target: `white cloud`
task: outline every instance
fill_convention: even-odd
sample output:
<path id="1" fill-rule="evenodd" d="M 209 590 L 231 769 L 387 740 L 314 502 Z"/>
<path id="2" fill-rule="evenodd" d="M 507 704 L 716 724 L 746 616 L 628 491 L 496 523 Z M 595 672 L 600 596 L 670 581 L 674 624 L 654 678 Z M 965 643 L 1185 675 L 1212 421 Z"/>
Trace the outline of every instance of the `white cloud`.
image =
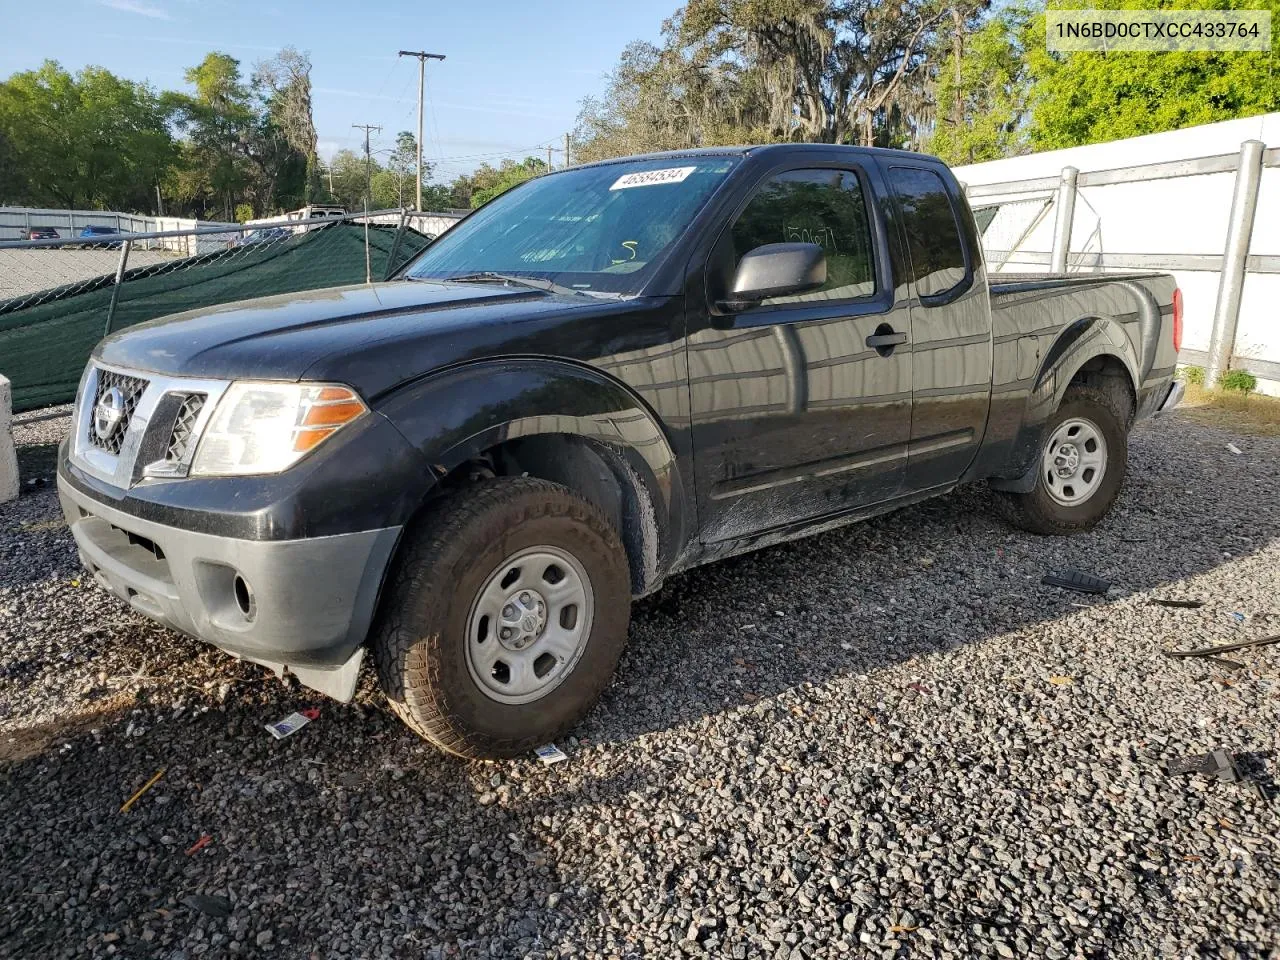
<path id="1" fill-rule="evenodd" d="M 100 4 L 109 8 L 123 12 L 131 13 L 162 20 L 171 20 L 169 13 L 163 8 L 137 0 L 97 0 Z"/>

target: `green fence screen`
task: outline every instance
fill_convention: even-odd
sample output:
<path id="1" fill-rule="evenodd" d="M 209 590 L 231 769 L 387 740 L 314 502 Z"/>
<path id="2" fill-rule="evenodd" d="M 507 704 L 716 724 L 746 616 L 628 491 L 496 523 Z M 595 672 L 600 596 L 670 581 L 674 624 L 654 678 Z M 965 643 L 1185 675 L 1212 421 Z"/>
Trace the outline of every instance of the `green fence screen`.
<path id="1" fill-rule="evenodd" d="M 245 299 L 364 282 L 366 278 L 365 226 L 361 224 L 338 222 L 269 243 L 250 243 L 126 271 L 120 284 L 111 324 L 113 332 L 162 316 Z M 0 302 L 0 372 L 12 381 L 14 411 L 22 411 L 71 401 L 90 352 L 103 335 L 114 284 L 114 274 Z M 396 240 L 397 227 L 370 226 L 368 233 L 371 276 L 378 280 L 413 257 L 430 242 L 425 236 L 406 228 Z M 387 263 L 394 250 L 395 263 Z"/>

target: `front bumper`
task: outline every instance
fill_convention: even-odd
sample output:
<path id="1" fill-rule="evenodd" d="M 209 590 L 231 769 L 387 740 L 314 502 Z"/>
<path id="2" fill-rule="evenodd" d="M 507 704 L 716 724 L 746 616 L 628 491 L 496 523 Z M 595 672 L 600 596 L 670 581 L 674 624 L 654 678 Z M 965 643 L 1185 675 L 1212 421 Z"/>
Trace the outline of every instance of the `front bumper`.
<path id="1" fill-rule="evenodd" d="M 248 540 L 195 532 L 142 519 L 86 495 L 59 475 L 58 486 L 62 508 L 83 562 L 96 581 L 145 616 L 237 655 L 281 670 L 287 667 L 306 685 L 346 700 L 351 696 L 364 640 L 372 621 L 382 579 L 402 528 L 395 527 L 295 540 Z"/>

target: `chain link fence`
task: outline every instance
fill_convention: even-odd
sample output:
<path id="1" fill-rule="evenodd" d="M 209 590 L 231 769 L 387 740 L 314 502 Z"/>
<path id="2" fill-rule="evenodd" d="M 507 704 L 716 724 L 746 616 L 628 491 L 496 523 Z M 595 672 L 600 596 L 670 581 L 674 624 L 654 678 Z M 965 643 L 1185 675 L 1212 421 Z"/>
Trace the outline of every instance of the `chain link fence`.
<path id="1" fill-rule="evenodd" d="M 975 203 L 973 210 L 979 229 L 985 260 L 990 273 L 1001 273 L 1007 264 L 1022 263 L 1020 247 L 1052 210 L 1053 198 L 1052 193 L 1041 196 L 1013 199 L 993 204 Z"/>
<path id="2" fill-rule="evenodd" d="M 12 381 L 15 411 L 71 401 L 91 349 L 105 334 L 163 316 L 251 298 L 385 279 L 425 247 L 430 237 L 414 229 L 398 211 L 339 218 L 327 218 L 269 226 L 120 235 L 88 246 L 84 240 L 0 242 L 0 371 Z M 182 238 L 195 255 L 145 247 Z"/>

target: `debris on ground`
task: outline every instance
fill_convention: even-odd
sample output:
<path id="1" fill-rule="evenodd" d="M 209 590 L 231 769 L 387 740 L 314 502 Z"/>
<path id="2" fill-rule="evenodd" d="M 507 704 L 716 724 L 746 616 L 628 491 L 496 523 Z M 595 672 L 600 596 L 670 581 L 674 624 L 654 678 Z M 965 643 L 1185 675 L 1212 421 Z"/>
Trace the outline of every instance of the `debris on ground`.
<path id="1" fill-rule="evenodd" d="M 146 783 L 122 804 L 119 811 L 121 813 L 127 813 L 138 799 L 142 796 L 157 782 L 161 779 L 165 772 L 165 768 L 161 768 L 157 773 L 150 778 Z"/>
<path id="2" fill-rule="evenodd" d="M 1241 455 L 1243 451 L 1233 443 L 1229 442 L 1225 445 L 1228 451 L 1235 455 Z"/>
<path id="3" fill-rule="evenodd" d="M 1194 756 L 1180 760 L 1170 759 L 1166 761 L 1166 768 L 1169 775 L 1174 776 L 1197 774 L 1215 778 L 1222 783 L 1244 783 L 1262 800 L 1269 802 L 1269 797 L 1265 786 L 1260 782 L 1250 779 L 1243 774 L 1234 754 L 1224 748 L 1217 748 L 1205 754 Z"/>
<path id="4" fill-rule="evenodd" d="M 1280 644 L 1280 634 L 1265 637 L 1202 648 L 1197 648 L 1181 650 L 1167 650 L 1163 651 L 1166 656 L 1173 658 L 1191 658 L 1196 657 L 1217 658 L 1220 654 L 1275 644 Z"/>
<path id="5" fill-rule="evenodd" d="M 301 711 L 294 712 L 282 720 L 264 725 L 267 730 L 277 739 L 283 739 L 295 733 L 308 723 L 318 718 L 320 712 L 318 708 L 308 708 Z"/>
<path id="6" fill-rule="evenodd" d="M 215 895 L 195 894 L 190 894 L 182 898 L 182 903 L 211 917 L 224 918 L 230 915 L 232 911 L 232 904 L 227 898 Z"/>
<path id="7" fill-rule="evenodd" d="M 1200 608 L 1204 606 L 1204 601 L 1193 600 L 1155 598 L 1148 601 L 1149 605 L 1154 605 L 1172 608 L 1195 609 Z"/>
<path id="8" fill-rule="evenodd" d="M 1058 686 L 1063 686 L 1072 684 L 1074 681 L 1072 677 L 1063 675 L 1056 676 L 1051 676 L 1048 681 L 1051 684 Z"/>
<path id="9" fill-rule="evenodd" d="M 535 749 L 535 753 L 543 763 L 549 765 L 569 759 L 567 755 L 554 744 L 546 744 Z"/>
<path id="10" fill-rule="evenodd" d="M 1215 777 L 1223 782 L 1240 782 L 1243 778 L 1235 762 L 1233 755 L 1224 749 L 1218 748 L 1207 753 L 1180 760 L 1168 759 L 1166 766 L 1168 773 L 1173 776 L 1196 774 Z"/>
<path id="11" fill-rule="evenodd" d="M 1054 586 L 1083 593 L 1104 595 L 1111 587 L 1110 581 L 1076 570 L 1070 569 L 1057 573 L 1050 573 L 1045 575 L 1041 582 L 1043 585 Z"/>
<path id="12" fill-rule="evenodd" d="M 202 834 L 198 840 L 190 847 L 185 852 L 187 856 L 191 856 L 210 844 L 213 838 L 208 834 Z"/>

